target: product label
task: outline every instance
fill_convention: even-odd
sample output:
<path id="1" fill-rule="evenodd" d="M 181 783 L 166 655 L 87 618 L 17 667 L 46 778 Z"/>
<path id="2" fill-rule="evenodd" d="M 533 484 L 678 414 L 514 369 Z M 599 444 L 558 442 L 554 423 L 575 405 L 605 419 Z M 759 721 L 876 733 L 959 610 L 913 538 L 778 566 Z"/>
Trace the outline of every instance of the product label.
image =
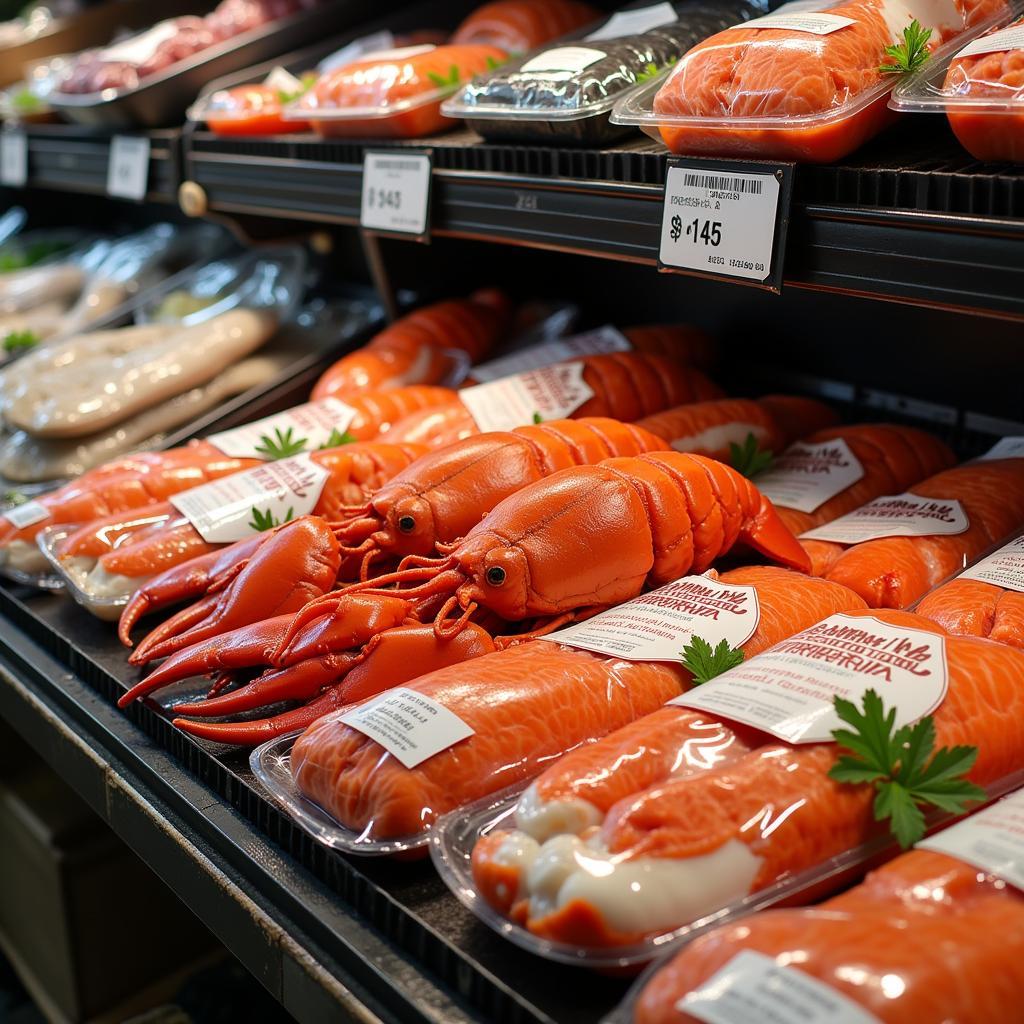
<path id="1" fill-rule="evenodd" d="M 996 551 L 980 560 L 962 573 L 957 578 L 985 582 L 1009 590 L 1024 593 L 1024 535 L 1014 539 Z"/>
<path id="2" fill-rule="evenodd" d="M 704 166 L 672 163 L 667 171 L 659 260 L 666 266 L 762 282 L 771 276 L 780 194 L 780 181 L 773 173 L 751 173 L 711 170 Z"/>
<path id="3" fill-rule="evenodd" d="M 400 48 L 391 48 L 365 52 L 357 59 L 364 60 L 371 60 L 377 62 L 386 62 L 403 61 L 418 55 L 430 52 L 437 47 L 433 44 L 421 44 Z"/>
<path id="4" fill-rule="evenodd" d="M 774 463 L 770 469 L 757 475 L 755 482 L 758 489 L 776 505 L 812 514 L 823 504 L 864 477 L 864 469 L 843 439 L 834 439 L 813 445 L 798 442 L 790 446 Z"/>
<path id="5" fill-rule="evenodd" d="M 638 9 L 621 11 L 614 14 L 597 30 L 585 37 L 586 41 L 602 40 L 643 33 L 656 27 L 677 21 L 679 17 L 670 2 L 665 2 Z"/>
<path id="6" fill-rule="evenodd" d="M 344 66 L 372 53 L 393 50 L 395 41 L 393 34 L 389 31 L 383 30 L 357 39 L 349 43 L 322 60 L 317 66 L 317 70 L 322 74 Z"/>
<path id="7" fill-rule="evenodd" d="M 118 136 L 113 137 L 110 144 L 107 183 L 107 192 L 109 196 L 139 201 L 144 198 L 147 190 L 150 154 L 150 138 L 142 136 Z"/>
<path id="8" fill-rule="evenodd" d="M 905 537 L 961 534 L 969 528 L 969 520 L 958 500 L 929 498 L 905 493 L 900 495 L 880 497 L 838 519 L 802 534 L 802 538 L 852 544 L 889 537 Z"/>
<path id="9" fill-rule="evenodd" d="M 682 649 L 697 635 L 715 647 L 723 640 L 738 648 L 753 635 L 759 621 L 759 606 L 756 589 L 751 586 L 731 585 L 703 576 L 687 576 L 597 615 L 583 622 L 551 634 L 541 639 L 633 661 L 680 661 Z"/>
<path id="10" fill-rule="evenodd" d="M 1024 790 L 1019 790 L 1005 798 L 915 845 L 919 848 L 941 852 L 979 868 L 1008 882 L 1019 889 L 1024 889 Z"/>
<path id="11" fill-rule="evenodd" d="M 210 435 L 205 439 L 226 455 L 238 458 L 277 458 L 282 450 L 288 455 L 307 453 L 324 447 L 332 438 L 345 433 L 357 411 L 337 398 L 328 398 L 295 407 L 239 427 Z"/>
<path id="12" fill-rule="evenodd" d="M 558 363 L 575 357 L 630 350 L 630 344 L 623 334 L 614 327 L 606 326 L 595 330 L 530 346 L 508 355 L 473 367 L 471 373 L 477 381 L 486 382 Z"/>
<path id="13" fill-rule="evenodd" d="M 169 502 L 188 519 L 208 543 L 232 543 L 312 512 L 318 502 L 329 474 L 307 456 L 283 459 L 227 476 L 170 497 Z"/>
<path id="14" fill-rule="evenodd" d="M 397 687 L 341 716 L 339 720 L 377 742 L 409 769 L 414 768 L 439 752 L 474 734 L 474 730 L 454 713 L 429 697 L 405 687 Z"/>
<path id="15" fill-rule="evenodd" d="M 1009 458 L 1024 458 L 1024 437 L 1004 437 L 977 460 L 982 461 Z"/>
<path id="16" fill-rule="evenodd" d="M 856 23 L 853 19 L 832 14 L 808 12 L 804 13 L 788 12 L 772 14 L 737 24 L 732 28 L 753 29 L 761 30 L 768 29 L 785 29 L 822 36 L 827 35 Z"/>
<path id="17" fill-rule="evenodd" d="M 855 617 L 840 613 L 832 616 L 669 702 L 735 719 L 792 743 L 829 742 L 833 731 L 842 725 L 833 708 L 834 697 L 839 696 L 860 706 L 864 692 L 872 688 L 880 694 L 886 709 L 895 709 L 897 725 L 910 724 L 937 708 L 947 689 L 947 670 L 943 637 L 929 632 L 908 627 L 889 625 L 873 617 Z"/>
<path id="18" fill-rule="evenodd" d="M 0 184 L 15 187 L 24 187 L 27 181 L 28 160 L 27 137 L 23 131 L 14 131 L 8 130 L 0 134 Z"/>
<path id="19" fill-rule="evenodd" d="M 32 526 L 49 518 L 51 513 L 44 505 L 36 501 L 28 501 L 0 513 L 5 518 L 17 528 L 22 529 Z"/>
<path id="20" fill-rule="evenodd" d="M 594 396 L 594 392 L 583 379 L 584 365 L 578 361 L 546 367 L 461 390 L 459 396 L 482 432 L 508 430 L 535 422 L 566 418 Z"/>
<path id="21" fill-rule="evenodd" d="M 361 226 L 370 229 L 421 236 L 427 233 L 429 221 L 429 207 L 432 176 L 430 155 L 395 151 L 393 152 L 365 152 L 361 199 Z"/>
<path id="22" fill-rule="evenodd" d="M 561 72 L 567 75 L 578 73 L 606 56 L 606 51 L 580 46 L 563 46 L 545 51 L 521 65 L 520 72 Z"/>
<path id="23" fill-rule="evenodd" d="M 712 976 L 677 1002 L 675 1009 L 708 1024 L 751 1024 L 756 1021 L 765 1024 L 880 1024 L 879 1020 L 841 993 L 819 980 L 792 967 L 780 965 L 774 959 L 759 952 L 744 949 Z"/>
<path id="24" fill-rule="evenodd" d="M 282 67 L 278 66 L 274 68 L 264 80 L 263 85 L 285 95 L 297 95 L 303 91 L 303 83 L 295 76 Z"/>
<path id="25" fill-rule="evenodd" d="M 1012 50 L 1024 49 L 1024 25 L 1013 25 L 973 40 L 958 53 L 956 57 L 963 57 L 971 55 Z"/>
<path id="26" fill-rule="evenodd" d="M 880 11 L 888 26 L 895 42 L 901 42 L 903 30 L 916 20 L 924 27 L 931 28 L 936 35 L 949 37 L 963 30 L 963 17 L 957 9 L 955 0 L 885 0 L 880 5 Z"/>
<path id="27" fill-rule="evenodd" d="M 103 60 L 138 65 L 149 59 L 155 52 L 158 46 L 178 34 L 178 25 L 173 18 L 158 23 L 149 29 L 106 48 L 102 54 Z"/>

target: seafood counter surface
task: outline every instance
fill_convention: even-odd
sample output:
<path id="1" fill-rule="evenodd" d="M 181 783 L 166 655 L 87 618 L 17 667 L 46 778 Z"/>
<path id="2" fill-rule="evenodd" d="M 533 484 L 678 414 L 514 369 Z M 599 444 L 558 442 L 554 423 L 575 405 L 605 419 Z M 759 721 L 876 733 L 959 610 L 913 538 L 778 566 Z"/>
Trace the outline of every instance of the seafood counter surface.
<path id="1" fill-rule="evenodd" d="M 247 754 L 184 736 L 138 701 L 127 717 L 108 700 L 138 676 L 124 661 L 123 649 L 66 599 L 18 587 L 0 588 L 0 716 L 14 726 L 198 915 L 299 1021 L 319 1012 L 339 1013 L 338 1003 L 363 1019 L 414 1021 L 594 1022 L 613 1008 L 626 992 L 628 981 L 580 974 L 581 984 L 566 986 L 564 966 L 545 963 L 511 946 L 480 924 L 452 898 L 429 863 L 350 859 L 314 844 L 265 798 L 249 768 Z"/>

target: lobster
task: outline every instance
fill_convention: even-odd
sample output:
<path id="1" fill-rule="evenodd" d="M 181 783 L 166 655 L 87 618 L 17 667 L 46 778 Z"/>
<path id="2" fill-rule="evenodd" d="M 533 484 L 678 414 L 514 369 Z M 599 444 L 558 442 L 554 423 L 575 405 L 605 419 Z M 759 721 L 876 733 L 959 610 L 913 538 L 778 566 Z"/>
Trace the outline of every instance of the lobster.
<path id="1" fill-rule="evenodd" d="M 573 411 L 572 417 L 605 416 L 627 421 L 633 421 L 672 406 L 722 397 L 723 392 L 699 370 L 673 362 L 661 356 L 637 352 L 617 352 L 582 357 L 555 364 L 561 367 L 577 364 L 583 365 L 582 380 L 593 390 L 593 396 Z M 417 442 L 438 445 L 455 442 L 480 431 L 468 409 L 457 398 L 448 409 L 433 409 L 410 415 L 393 426 L 390 439 L 400 442 L 417 438 Z M 551 372 L 548 368 L 532 374 Z"/>
<path id="2" fill-rule="evenodd" d="M 474 363 L 488 352 L 507 332 L 510 322 L 510 304 L 508 298 L 497 289 L 475 291 L 468 299 L 442 301 L 415 311 L 391 324 L 360 349 L 343 357 L 326 370 L 313 389 L 312 400 L 334 397 L 346 399 L 362 392 L 418 384 L 436 384 L 446 376 L 452 362 L 446 350 L 458 349 L 464 351 Z"/>
<path id="3" fill-rule="evenodd" d="M 101 590 L 106 597 L 129 597 L 142 582 L 160 572 L 222 547 L 205 541 L 197 529 L 168 502 L 128 514 L 116 513 L 88 524 L 69 534 L 57 547 L 57 555 L 69 574 L 77 577 L 82 590 Z M 310 459 L 330 473 L 313 513 L 331 519 L 339 517 L 344 509 L 362 501 L 425 452 L 420 446 L 364 442 L 311 452 Z"/>
<path id="4" fill-rule="evenodd" d="M 648 432 L 613 420 L 595 419 L 580 421 L 559 421 L 476 437 L 417 459 L 374 496 L 373 502 L 356 504 L 337 510 L 346 519 L 334 528 L 342 557 L 357 557 L 363 577 L 368 573 L 371 562 L 382 555 L 433 554 L 435 541 L 452 542 L 464 534 L 503 498 L 561 468 L 595 462 L 617 455 L 633 455 L 666 447 L 662 441 Z M 208 585 L 206 576 L 186 563 L 139 589 L 122 614 L 119 633 L 126 644 L 137 618 L 166 604 L 197 595 L 196 587 Z M 132 656 L 133 664 L 164 656 L 192 642 L 188 635 L 167 634 L 166 625 L 160 629 L 161 643 L 155 647 L 148 636 Z M 231 599 L 225 590 L 223 600 Z"/>

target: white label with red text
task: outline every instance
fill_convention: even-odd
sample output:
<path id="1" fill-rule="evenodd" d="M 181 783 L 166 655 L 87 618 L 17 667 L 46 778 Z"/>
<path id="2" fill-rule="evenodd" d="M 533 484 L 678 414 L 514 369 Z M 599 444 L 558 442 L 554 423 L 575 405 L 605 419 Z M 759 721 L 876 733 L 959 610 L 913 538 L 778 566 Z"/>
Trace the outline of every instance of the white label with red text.
<path id="1" fill-rule="evenodd" d="M 36 501 L 28 501 L 3 511 L 2 516 L 19 529 L 24 529 L 42 522 L 50 517 L 51 513 L 47 507 Z"/>
<path id="2" fill-rule="evenodd" d="M 759 619 L 758 594 L 753 586 L 731 585 L 703 576 L 687 576 L 599 614 L 585 621 L 548 635 L 542 639 L 633 661 L 680 661 L 682 649 L 697 635 L 715 647 L 724 639 L 731 647 L 739 647 L 753 636 Z"/>
<path id="3" fill-rule="evenodd" d="M 230 475 L 170 497 L 169 502 L 184 515 L 208 543 L 232 543 L 312 512 L 320 498 L 329 474 L 307 456 L 299 455 Z"/>
<path id="4" fill-rule="evenodd" d="M 915 845 L 919 848 L 944 853 L 1005 880 L 1019 889 L 1024 889 L 1024 790 L 1019 790 L 1005 798 Z"/>
<path id="5" fill-rule="evenodd" d="M 756 475 L 755 483 L 758 489 L 776 505 L 812 514 L 823 504 L 864 477 L 863 467 L 845 442 L 837 438 L 817 444 L 795 443 L 785 450 L 768 470 Z"/>
<path id="6" fill-rule="evenodd" d="M 1003 438 L 983 455 L 979 457 L 979 461 L 983 461 L 1008 458 L 1024 458 L 1024 437 L 1016 436 L 1009 436 Z"/>
<path id="7" fill-rule="evenodd" d="M 623 334 L 614 327 L 607 326 L 588 332 L 531 346 L 505 356 L 473 367 L 470 373 L 474 379 L 483 383 L 544 367 L 569 359 L 589 355 L 631 350 L 631 345 Z"/>
<path id="8" fill-rule="evenodd" d="M 879 1020 L 846 996 L 820 980 L 793 967 L 780 964 L 772 957 L 752 950 L 742 950 L 714 974 L 678 1001 L 675 1009 L 707 1024 L 867 1024 L 880 1024 Z"/>
<path id="9" fill-rule="evenodd" d="M 357 411 L 336 398 L 327 398 L 289 409 L 240 427 L 210 435 L 205 439 L 227 455 L 240 458 L 275 458 L 283 451 L 287 456 L 307 453 L 321 448 L 345 433 Z"/>
<path id="10" fill-rule="evenodd" d="M 983 558 L 963 572 L 958 578 L 985 582 L 1009 590 L 1024 593 L 1024 536 L 1020 536 Z"/>
<path id="11" fill-rule="evenodd" d="M 583 378 L 585 366 L 580 362 L 569 362 L 539 369 L 461 390 L 459 396 L 482 432 L 508 430 L 530 423 L 567 418 L 595 395 Z"/>
<path id="12" fill-rule="evenodd" d="M 474 730 L 453 712 L 425 695 L 406 687 L 397 687 L 340 716 L 340 720 L 380 744 L 407 768 L 412 769 L 441 751 L 474 734 Z"/>
<path id="13" fill-rule="evenodd" d="M 923 497 L 910 493 L 898 495 L 883 496 L 831 522 L 801 534 L 802 539 L 812 539 L 851 544 L 889 537 L 906 537 L 961 534 L 969 528 L 969 522 L 959 500 Z"/>
<path id="14" fill-rule="evenodd" d="M 669 702 L 735 719 L 792 743 L 828 742 L 841 723 L 834 710 L 833 699 L 838 696 L 860 705 L 864 692 L 872 688 L 880 694 L 886 709 L 895 709 L 897 726 L 912 723 L 938 707 L 948 687 L 944 640 L 940 635 L 904 626 L 894 626 L 873 617 L 852 616 L 840 613 L 832 616 Z"/>

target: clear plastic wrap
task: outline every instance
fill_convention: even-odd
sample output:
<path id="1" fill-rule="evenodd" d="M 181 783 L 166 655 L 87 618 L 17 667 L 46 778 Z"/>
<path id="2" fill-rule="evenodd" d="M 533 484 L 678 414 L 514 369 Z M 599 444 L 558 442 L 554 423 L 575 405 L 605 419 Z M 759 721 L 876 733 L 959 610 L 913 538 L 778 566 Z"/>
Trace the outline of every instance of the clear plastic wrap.
<path id="1" fill-rule="evenodd" d="M 1017 1020 L 1024 993 L 1024 975 L 1018 950 L 1024 940 L 1024 899 L 1019 889 L 1020 849 L 1014 830 L 1019 831 L 1022 799 L 1020 791 L 940 832 L 920 846 L 872 872 L 861 884 L 813 909 L 773 909 L 703 934 L 644 974 L 605 1024 L 665 1024 L 742 1018 L 729 1015 L 740 1007 L 750 1018 L 783 1005 L 800 1014 L 799 1019 L 881 1022 Z M 1002 859 L 998 864 L 971 856 L 970 843 L 981 836 Z M 958 856 L 967 841 L 966 857 Z"/>
<path id="2" fill-rule="evenodd" d="M 464 19 L 452 36 L 452 43 L 459 45 L 485 45 L 497 47 L 510 55 L 521 54 L 574 31 L 600 17 L 600 12 L 595 8 L 578 0 L 493 0 L 478 8 Z"/>
<path id="3" fill-rule="evenodd" d="M 425 44 L 372 54 L 323 75 L 312 88 L 296 102 L 285 107 L 284 118 L 309 121 L 317 132 L 324 136 L 416 138 L 450 129 L 455 123 L 441 114 L 441 105 L 463 81 L 505 61 L 506 53 L 496 47 L 476 44 L 439 46 Z"/>
<path id="4" fill-rule="evenodd" d="M 612 125 L 608 120 L 613 106 L 622 94 L 674 64 L 692 45 L 753 12 L 740 1 L 718 7 L 661 3 L 650 6 L 652 27 L 626 35 L 609 36 L 603 31 L 622 15 L 613 16 L 598 29 L 583 38 L 534 51 L 468 83 L 458 94 L 445 102 L 441 111 L 449 116 L 465 118 L 473 128 L 488 138 L 569 142 L 584 144 L 604 144 L 630 132 L 630 127 Z M 638 18 L 647 12 L 642 9 L 629 12 Z"/>
<path id="5" fill-rule="evenodd" d="M 1012 25 L 996 27 L 947 58 L 931 60 L 897 87 L 889 104 L 894 110 L 909 112 L 945 113 L 953 131 L 966 150 L 978 160 L 1024 162 L 1024 18 L 1018 18 Z"/>
<path id="6" fill-rule="evenodd" d="M 434 856 L 457 896 L 483 919 L 522 946 L 554 959 L 605 967 L 640 963 L 715 924 L 782 901 L 811 900 L 840 885 L 876 858 L 896 852 L 895 839 L 873 820 L 873 787 L 836 783 L 827 777 L 838 756 L 833 742 L 784 743 L 752 727 L 738 727 L 715 715 L 670 705 L 554 762 L 522 795 L 445 818 L 436 829 Z M 970 777 L 994 797 L 1020 785 L 1024 770 L 1024 728 L 1018 709 L 1024 677 L 1024 654 L 972 638 L 945 637 L 930 622 L 904 612 L 880 612 L 872 619 L 919 641 L 923 634 L 946 675 L 946 691 L 933 715 L 938 747 L 964 742 L 980 749 Z M 776 693 L 781 677 L 765 673 L 755 686 L 766 696 Z M 742 667 L 747 679 L 779 655 L 771 651 Z"/>
<path id="7" fill-rule="evenodd" d="M 793 160 L 830 163 L 853 151 L 893 121 L 887 98 L 899 77 L 879 70 L 887 61 L 886 48 L 901 41 L 903 31 L 914 19 L 931 32 L 932 59 L 941 59 L 1007 15 L 1004 0 L 977 0 L 903 3 L 892 0 L 849 0 L 837 5 L 822 4 L 815 11 L 784 9 L 710 37 L 683 57 L 670 73 L 621 99 L 611 115 L 612 123 L 640 126 L 650 136 L 661 139 L 675 153 Z"/>
<path id="8" fill-rule="evenodd" d="M 308 130 L 308 123 L 301 121 L 284 119 L 283 112 L 285 107 L 303 95 L 316 82 L 316 72 L 308 72 L 296 77 L 278 66 L 261 82 L 240 85 L 203 95 L 186 113 L 190 121 L 206 124 L 217 135 L 274 135 Z"/>

